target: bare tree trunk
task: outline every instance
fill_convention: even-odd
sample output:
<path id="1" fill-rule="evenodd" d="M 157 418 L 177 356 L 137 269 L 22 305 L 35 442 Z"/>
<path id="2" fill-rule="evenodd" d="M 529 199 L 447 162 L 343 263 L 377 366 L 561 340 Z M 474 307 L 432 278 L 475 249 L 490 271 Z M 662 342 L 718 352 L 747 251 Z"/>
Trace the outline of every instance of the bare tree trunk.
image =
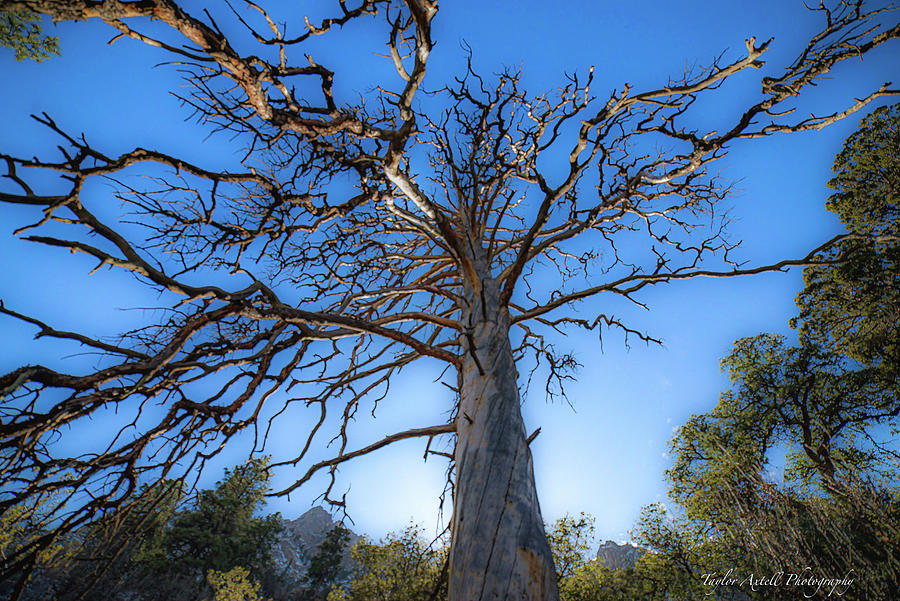
<path id="1" fill-rule="evenodd" d="M 456 454 L 456 477 L 450 558 L 449 596 L 451 601 L 502 600 L 555 601 L 558 597 L 556 576 L 536 493 L 531 455 L 521 414 L 516 372 L 509 336 L 509 314 L 499 308 L 499 294 L 495 282 L 486 282 L 484 293 L 473 304 L 467 335 L 466 354 L 461 374 Z"/>

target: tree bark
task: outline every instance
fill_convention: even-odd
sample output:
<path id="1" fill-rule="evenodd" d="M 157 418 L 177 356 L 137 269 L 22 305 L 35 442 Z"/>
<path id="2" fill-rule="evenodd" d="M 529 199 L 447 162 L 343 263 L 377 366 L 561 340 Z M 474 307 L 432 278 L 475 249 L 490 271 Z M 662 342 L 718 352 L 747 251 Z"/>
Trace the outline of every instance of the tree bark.
<path id="1" fill-rule="evenodd" d="M 451 601 L 500 600 L 556 601 L 558 597 L 556 576 L 536 493 L 532 462 L 521 412 L 516 370 L 509 336 L 509 314 L 499 304 L 499 289 L 495 282 L 487 281 L 483 292 L 472 302 L 465 339 L 466 354 L 460 373 L 460 404 L 457 422 L 456 469 L 450 562 L 449 596 Z"/>

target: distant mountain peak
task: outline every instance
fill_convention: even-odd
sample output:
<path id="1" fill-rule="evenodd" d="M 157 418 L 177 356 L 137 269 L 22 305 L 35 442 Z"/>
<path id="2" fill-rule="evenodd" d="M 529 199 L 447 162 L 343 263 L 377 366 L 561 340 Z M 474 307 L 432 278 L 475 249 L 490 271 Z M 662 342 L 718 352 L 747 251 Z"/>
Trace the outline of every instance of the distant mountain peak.
<path id="1" fill-rule="evenodd" d="M 311 560 L 324 540 L 327 533 L 338 524 L 329 512 L 321 506 L 314 506 L 294 520 L 283 519 L 283 529 L 272 551 L 272 558 L 275 565 L 284 575 L 289 582 L 299 582 L 308 569 Z M 361 537 L 350 530 L 350 537 L 345 552 L 349 560 L 349 550 Z"/>
<path id="2" fill-rule="evenodd" d="M 613 569 L 625 569 L 633 567 L 639 557 L 646 553 L 646 550 L 629 543 L 619 544 L 608 539 L 599 546 L 597 554 L 597 560 L 604 565 Z"/>

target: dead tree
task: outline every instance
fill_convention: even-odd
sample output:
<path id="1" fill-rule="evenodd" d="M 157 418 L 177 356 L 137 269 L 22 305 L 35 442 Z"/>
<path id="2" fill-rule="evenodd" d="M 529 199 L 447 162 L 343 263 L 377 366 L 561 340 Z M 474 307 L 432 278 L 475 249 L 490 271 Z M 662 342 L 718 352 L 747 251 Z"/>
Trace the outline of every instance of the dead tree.
<path id="1" fill-rule="evenodd" d="M 433 94 L 422 100 L 438 2 L 426 0 L 339 0 L 330 18 L 307 20 L 293 38 L 260 6 L 248 1 L 240 13 L 192 15 L 173 0 L 25 0 L 4 2 L 4 8 L 37 12 L 57 20 L 100 19 L 125 37 L 156 46 L 188 72 L 193 88 L 183 99 L 211 126 L 247 140 L 242 170 L 216 170 L 140 146 L 117 156 L 105 153 L 44 115 L 37 119 L 61 137 L 61 159 L 2 156 L 8 170 L 0 201 L 33 207 L 41 218 L 16 234 L 30 241 L 89 256 L 101 267 L 129 270 L 169 305 L 158 321 L 111 342 L 54 327 L 19 307 L 2 306 L 2 314 L 34 324 L 40 335 L 78 343 L 103 354 L 103 366 L 85 374 L 29 364 L 0 377 L 0 511 L 45 499 L 49 528 L 26 540 L 2 562 L 2 578 L 28 571 L 42 549 L 62 535 L 131 500 L 142 483 L 195 474 L 231 437 L 260 425 L 280 391 L 300 383 L 300 401 L 322 412 L 293 457 L 276 459 L 272 468 L 308 466 L 282 494 L 288 494 L 322 470 L 333 474 L 344 461 L 407 438 L 451 437 L 453 497 L 450 599 L 556 599 L 556 581 L 534 484 L 529 440 L 520 411 L 517 362 L 535 354 L 560 379 L 572 358 L 555 355 L 545 336 L 568 328 L 616 327 L 647 340 L 594 300 L 612 294 L 640 304 L 637 293 L 647 286 L 699 276 L 730 277 L 804 263 L 812 256 L 748 268 L 734 264 L 715 209 L 729 189 L 706 169 L 738 141 L 824 127 L 893 92 L 887 84 L 822 116 L 793 117 L 794 99 L 836 65 L 900 36 L 888 10 L 868 10 L 856 1 L 816 9 L 825 25 L 792 64 L 761 79 L 759 95 L 718 132 L 687 127 L 694 103 L 740 72 L 761 68 L 770 43 L 747 39 L 745 53 L 642 92 L 625 86 L 597 98 L 592 71 L 569 76 L 557 93 L 534 96 L 521 89 L 516 72 L 483 79 L 470 65 L 456 82 L 429 82 Z M 387 385 L 403 368 L 420 359 L 443 363 L 457 398 L 449 422 L 397 433 L 365 448 L 353 448 L 347 428 L 362 398 L 387 394 Z M 337 97 L 333 72 L 306 49 L 310 40 L 333 37 L 338 44 L 356 20 L 382 28 L 397 78 L 359 100 Z M 68 428 L 110 408 L 133 419 L 130 426 L 100 442 L 92 454 L 68 456 L 51 443 Z M 99 218 L 94 195 L 81 194 L 87 180 L 104 177 L 119 181 L 116 194 L 145 234 Z M 308 465 L 326 415 L 342 415 L 335 457 Z M 257 43 L 256 54 L 240 54 L 215 22 L 226 18 L 237 19 Z M 127 176 L 147 164 L 170 173 L 139 185 Z M 58 173 L 65 192 L 42 192 L 47 172 Z"/>

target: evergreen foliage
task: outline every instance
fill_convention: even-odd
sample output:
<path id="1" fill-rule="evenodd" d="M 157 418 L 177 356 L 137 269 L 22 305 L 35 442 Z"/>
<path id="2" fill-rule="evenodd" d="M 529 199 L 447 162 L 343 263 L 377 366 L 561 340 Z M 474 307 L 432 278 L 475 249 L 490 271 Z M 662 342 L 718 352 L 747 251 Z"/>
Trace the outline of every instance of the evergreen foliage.
<path id="1" fill-rule="evenodd" d="M 798 297 L 799 317 L 792 322 L 801 331 L 801 340 L 846 356 L 868 366 L 879 368 L 889 380 L 900 376 L 900 104 L 879 108 L 863 120 L 859 129 L 849 137 L 834 163 L 834 177 L 828 184 L 834 191 L 826 205 L 829 210 L 837 214 L 847 229 L 861 238 L 846 240 L 821 257 L 833 262 L 805 269 L 805 287 Z"/>
<path id="2" fill-rule="evenodd" d="M 14 49 L 16 60 L 21 61 L 31 59 L 40 62 L 60 53 L 58 37 L 42 35 L 40 16 L 26 11 L 0 11 L 0 46 Z"/>
<path id="3" fill-rule="evenodd" d="M 350 531 L 339 524 L 328 531 L 322 543 L 318 546 L 316 554 L 311 558 L 309 566 L 303 580 L 306 589 L 305 598 L 312 600 L 324 599 L 332 588 L 341 582 L 346 576 L 344 565 L 345 554 L 351 535 Z"/>
<path id="4" fill-rule="evenodd" d="M 253 581 L 258 582 L 271 570 L 271 546 L 281 528 L 280 514 L 271 514 L 264 517 L 253 516 L 263 506 L 268 486 L 267 460 L 254 459 L 231 470 L 226 469 L 224 478 L 212 489 L 199 491 L 194 507 L 177 513 L 160 537 L 151 544 L 145 545 L 135 559 L 145 570 L 163 580 L 199 583 L 193 592 L 196 599 L 206 592 L 205 575 L 211 571 L 225 575 L 235 568 L 245 568 Z"/>
<path id="5" fill-rule="evenodd" d="M 881 7 L 857 1 L 814 4 L 822 26 L 799 44 L 800 54 L 782 68 L 767 66 L 770 42 L 750 36 L 737 56 L 723 55 L 643 89 L 626 84 L 605 93 L 602 70 L 580 67 L 537 95 L 526 91 L 526 78 L 511 68 L 486 79 L 467 48 L 457 56 L 463 72 L 447 77 L 453 56 L 428 62 L 448 47 L 437 0 L 361 0 L 352 3 L 209 4 L 202 12 L 180 1 L 7 0 L 5 17 L 5 41 L 23 55 L 42 59 L 54 47 L 41 36 L 34 12 L 58 21 L 101 20 L 113 36 L 154 46 L 181 70 L 190 88 L 179 96 L 204 127 L 233 136 L 234 145 L 196 164 L 178 143 L 179 156 L 118 140 L 122 153 L 101 149 L 46 114 L 35 119 L 60 139 L 62 159 L 4 154 L 5 182 L 0 201 L 37 218 L 12 236 L 98 260 L 97 265 L 131 273 L 159 299 L 159 306 L 117 337 L 58 329 L 43 320 L 41 307 L 0 308 L 0 315 L 39 328 L 38 335 L 103 354 L 96 364 L 22 364 L 1 375 L 0 511 L 60 491 L 73 491 L 48 520 L 55 532 L 40 540 L 43 548 L 133 501 L 141 481 L 193 478 L 215 454 L 268 417 L 288 420 L 287 404 L 322 410 L 319 419 L 297 421 L 297 454 L 272 463 L 293 474 L 278 495 L 286 496 L 325 472 L 330 477 L 321 497 L 336 505 L 337 473 L 344 463 L 403 440 L 422 439 L 427 453 L 445 458 L 453 488 L 448 590 L 451 599 L 558 599 L 557 579 L 539 505 L 529 438 L 523 417 L 519 374 L 530 368 L 547 373 L 546 394 L 553 396 L 576 362 L 554 351 L 553 337 L 570 327 L 600 334 L 609 327 L 648 342 L 656 341 L 616 308 L 619 299 L 645 306 L 642 296 L 659 284 L 697 277 L 736 277 L 807 263 L 809 256 L 744 268 L 732 261 L 722 205 L 731 190 L 712 165 L 742 141 L 823 128 L 894 92 L 885 84 L 807 118 L 804 97 L 834 67 L 900 38 L 900 28 Z M 171 579 L 197 580 L 243 567 L 256 579 L 268 561 L 264 544 L 275 525 L 253 517 L 264 487 L 250 466 L 201 496 L 196 507 L 174 516 L 155 545 L 141 546 L 144 564 Z M 437 379 L 455 392 L 439 423 L 415 424 L 360 448 L 352 431 L 361 403 L 378 400 L 419 360 L 444 366 Z M 812 424 L 816 439 L 803 448 L 831 495 L 844 480 L 840 467 L 829 466 L 847 450 L 871 450 L 843 438 L 866 428 L 839 420 L 839 435 Z M 407 549 L 397 540 L 402 557 L 415 550 L 414 578 L 399 582 L 388 569 L 368 598 L 419 597 L 433 577 L 436 550 Z M 712 120 L 703 113 L 711 95 L 765 66 L 754 90 Z M 26 582 L 38 550 L 29 547 L 0 563 L 0 581 Z M 859 339 L 864 368 L 890 375 L 890 362 L 868 359 L 881 342 Z M 325 423 L 341 443 L 329 458 L 316 456 Z M 376 566 L 397 545 L 358 546 Z M 827 363 L 820 371 L 843 386 L 845 364 Z M 118 431 L 89 424 L 114 413 Z M 92 182 L 114 182 L 107 199 Z M 114 66 L 102 84 L 123 80 Z M 454 453 L 434 451 L 436 436 Z M 108 134 L 117 124 L 99 115 Z M 374 39 L 383 58 L 371 60 Z"/>
<path id="6" fill-rule="evenodd" d="M 897 192 L 900 178 L 900 105 L 877 109 L 846 142 L 835 163 L 828 208 L 838 214 L 851 235 L 818 257 L 818 263 L 805 270 L 805 287 L 798 296 L 799 315 L 791 323 L 799 332 L 799 343 L 793 347 L 781 336 L 765 334 L 739 340 L 722 364 L 733 384 L 712 411 L 690 418 L 671 444 L 675 462 L 668 475 L 672 484 L 671 497 L 684 509 L 685 519 L 674 523 L 661 512 L 649 512 L 641 528 L 649 546 L 676 569 L 669 582 L 680 582 L 684 592 L 669 597 L 689 599 L 705 573 L 723 574 L 730 568 L 742 574 L 795 573 L 809 567 L 815 575 L 831 578 L 854 577 L 854 584 L 843 592 L 843 599 L 891 600 L 900 588 L 900 491 L 896 437 L 900 428 L 900 362 L 900 255 Z M 744 587 L 715 586 L 718 595 L 745 594 L 752 599 L 782 599 L 787 589 L 769 586 L 750 591 Z M 827 598 L 829 587 L 797 592 L 808 598 Z"/>

